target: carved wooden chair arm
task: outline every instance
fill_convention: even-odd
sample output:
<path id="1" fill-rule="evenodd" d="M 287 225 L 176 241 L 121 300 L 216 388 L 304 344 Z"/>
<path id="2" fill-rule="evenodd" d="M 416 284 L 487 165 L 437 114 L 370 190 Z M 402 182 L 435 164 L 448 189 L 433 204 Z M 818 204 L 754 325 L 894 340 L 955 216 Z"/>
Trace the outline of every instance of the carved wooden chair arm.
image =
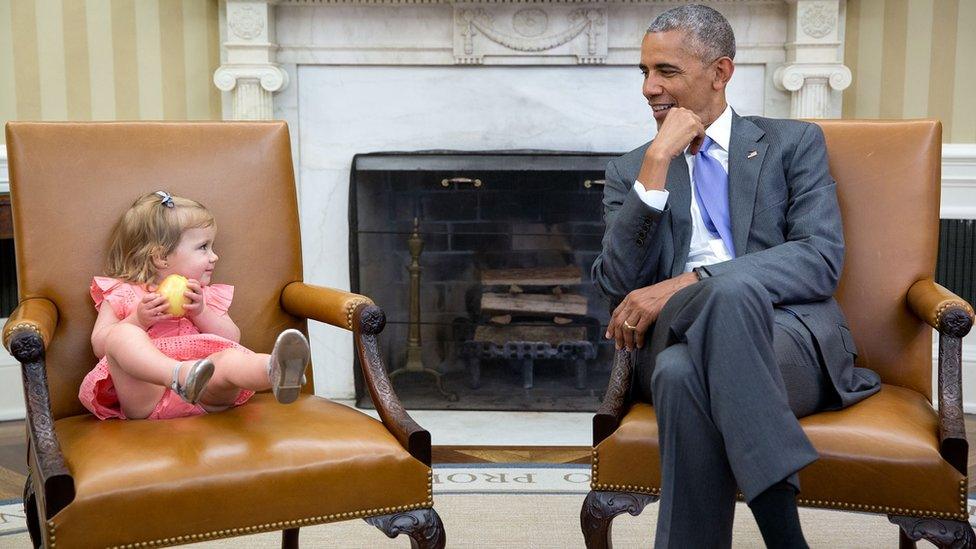
<path id="1" fill-rule="evenodd" d="M 377 337 L 385 325 L 385 313 L 377 306 L 370 304 L 360 304 L 354 312 L 353 317 L 356 346 L 366 385 L 372 400 L 384 424 L 412 456 L 429 466 L 431 465 L 431 435 L 416 423 L 405 410 L 395 392 L 380 355 Z"/>
<path id="2" fill-rule="evenodd" d="M 58 311 L 53 302 L 44 298 L 30 298 L 23 301 L 11 315 L 3 329 L 3 344 L 21 364 L 24 383 L 29 450 L 28 455 L 30 473 L 42 511 L 44 520 L 51 518 L 71 502 L 75 495 L 74 482 L 66 465 L 53 425 L 49 388 L 46 375 L 45 348 L 51 341 L 58 322 Z"/>
<path id="3" fill-rule="evenodd" d="M 626 413 L 629 406 L 633 371 L 633 352 L 625 350 L 618 350 L 615 354 L 607 390 L 600 406 L 593 419 L 593 445 L 596 446 L 615 431 Z"/>
<path id="4" fill-rule="evenodd" d="M 961 365 L 962 339 L 970 330 L 973 324 L 973 309 L 970 304 L 930 279 L 924 279 L 913 284 L 908 293 L 908 304 L 918 317 L 939 331 L 938 387 L 940 455 L 963 474 L 967 474 L 968 462 L 968 451 L 962 403 L 962 382 Z"/>
<path id="5" fill-rule="evenodd" d="M 282 293 L 281 302 L 284 309 L 291 314 L 324 322 L 353 331 L 355 344 L 368 391 L 383 423 L 411 455 L 427 465 L 431 465 L 431 443 L 430 434 L 416 423 L 405 410 L 394 391 L 379 353 L 377 336 L 385 326 L 385 313 L 367 297 L 349 292 L 306 284 L 302 282 L 294 282 L 287 285 Z"/>

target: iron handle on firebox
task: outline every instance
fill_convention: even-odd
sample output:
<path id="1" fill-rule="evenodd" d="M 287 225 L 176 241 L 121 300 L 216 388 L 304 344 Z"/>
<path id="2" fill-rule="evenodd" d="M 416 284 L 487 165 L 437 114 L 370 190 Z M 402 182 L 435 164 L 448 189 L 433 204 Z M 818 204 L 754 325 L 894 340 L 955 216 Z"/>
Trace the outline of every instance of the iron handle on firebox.
<path id="1" fill-rule="evenodd" d="M 480 188 L 483 182 L 479 179 L 474 179 L 462 177 L 455 177 L 453 178 L 446 178 L 441 181 L 441 185 L 446 188 L 450 186 L 452 183 L 456 183 L 460 184 L 465 183 L 471 183 L 476 188 Z"/>

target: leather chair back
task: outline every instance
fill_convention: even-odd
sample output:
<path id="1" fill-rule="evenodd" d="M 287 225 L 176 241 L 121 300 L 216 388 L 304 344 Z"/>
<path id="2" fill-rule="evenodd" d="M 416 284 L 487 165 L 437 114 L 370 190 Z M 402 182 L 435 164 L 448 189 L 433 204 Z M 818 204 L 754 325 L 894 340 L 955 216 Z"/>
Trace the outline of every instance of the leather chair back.
<path id="1" fill-rule="evenodd" d="M 236 286 L 230 314 L 242 331 L 242 344 L 257 352 L 269 352 L 277 333 L 286 328 L 305 329 L 305 322 L 285 313 L 279 305 L 280 292 L 288 283 L 302 279 L 301 249 L 295 183 L 288 130 L 284 122 L 228 123 L 9 123 L 6 130 L 20 300 L 43 296 L 56 304 L 61 319 L 46 358 L 54 419 L 86 412 L 76 397 L 81 380 L 97 361 L 89 341 L 96 314 L 88 289 L 93 276 L 103 274 L 111 232 L 125 210 L 142 194 L 161 189 L 202 202 L 214 214 L 218 230 L 214 247 L 219 256 L 213 281 Z"/>
<path id="2" fill-rule="evenodd" d="M 931 399 L 932 367 L 932 329 L 909 310 L 906 299 L 908 288 L 919 279 L 934 278 L 938 246 L 941 179 L 941 123 L 933 120 L 901 121 L 818 121 L 825 133 L 831 173 L 836 181 L 846 244 L 845 263 L 837 297 L 849 320 L 859 353 L 857 365 L 875 370 L 885 383 L 911 388 Z"/>

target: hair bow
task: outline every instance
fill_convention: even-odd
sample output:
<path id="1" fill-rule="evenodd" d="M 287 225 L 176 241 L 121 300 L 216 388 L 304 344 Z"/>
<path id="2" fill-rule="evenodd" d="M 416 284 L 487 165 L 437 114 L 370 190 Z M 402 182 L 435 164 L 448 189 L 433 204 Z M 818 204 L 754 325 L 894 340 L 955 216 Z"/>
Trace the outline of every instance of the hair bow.
<path id="1" fill-rule="evenodd" d="M 168 192 L 160 190 L 155 192 L 155 194 L 161 197 L 160 205 L 161 204 L 169 208 L 175 208 L 175 204 L 172 197 Z"/>

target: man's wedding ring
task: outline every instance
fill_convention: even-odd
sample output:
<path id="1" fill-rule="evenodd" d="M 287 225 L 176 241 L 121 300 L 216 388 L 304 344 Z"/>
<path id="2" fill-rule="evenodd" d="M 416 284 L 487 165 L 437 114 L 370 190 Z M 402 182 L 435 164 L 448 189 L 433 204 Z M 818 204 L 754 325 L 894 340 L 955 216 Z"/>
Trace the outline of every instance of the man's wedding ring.
<path id="1" fill-rule="evenodd" d="M 629 330 L 636 331 L 637 329 L 637 327 L 628 323 L 627 321 L 624 321 L 623 324 L 624 327 Z"/>

